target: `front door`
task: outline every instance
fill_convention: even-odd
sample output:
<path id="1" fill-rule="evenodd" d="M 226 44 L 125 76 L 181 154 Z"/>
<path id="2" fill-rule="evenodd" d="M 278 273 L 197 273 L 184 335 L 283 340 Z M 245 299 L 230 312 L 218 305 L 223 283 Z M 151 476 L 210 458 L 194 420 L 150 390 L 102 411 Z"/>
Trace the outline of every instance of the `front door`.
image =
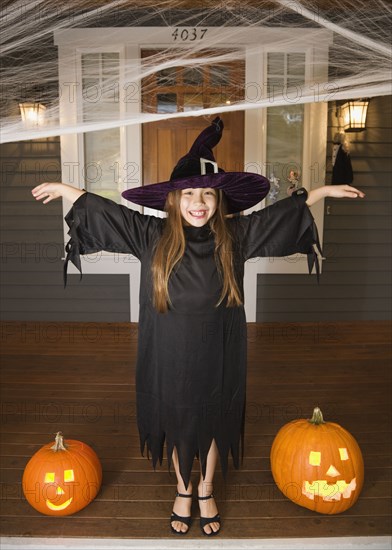
<path id="1" fill-rule="evenodd" d="M 225 112 L 225 106 L 235 101 L 242 99 L 244 87 L 244 67 L 242 62 L 237 61 L 219 64 L 215 66 L 209 65 L 198 68 L 178 67 L 162 70 L 144 79 L 142 85 L 142 104 L 144 112 L 162 113 L 185 112 L 200 108 L 222 106 L 221 117 L 224 124 L 223 138 L 213 151 L 219 166 L 226 171 L 244 171 L 244 112 Z M 216 115 L 205 117 L 189 117 L 177 119 L 168 119 L 143 125 L 143 185 L 152 184 L 168 180 L 173 169 L 179 159 L 188 152 L 197 136 L 214 119 Z M 148 62 L 148 57 L 157 54 L 157 50 L 144 50 L 142 54 L 143 60 Z"/>

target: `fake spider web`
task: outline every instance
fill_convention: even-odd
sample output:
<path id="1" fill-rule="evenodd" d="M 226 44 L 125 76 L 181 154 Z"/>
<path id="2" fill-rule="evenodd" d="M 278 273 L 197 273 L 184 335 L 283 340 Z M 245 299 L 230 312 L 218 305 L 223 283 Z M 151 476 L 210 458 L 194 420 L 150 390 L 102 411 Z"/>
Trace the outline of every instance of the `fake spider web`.
<path id="1" fill-rule="evenodd" d="M 59 5 L 44 0 L 3 2 L 2 13 L 1 143 L 107 129 L 176 117 L 212 115 L 223 111 L 248 110 L 311 103 L 391 95 L 391 56 L 390 29 L 392 25 L 392 4 L 379 0 L 330 1 L 324 2 L 291 0 L 251 1 L 189 1 L 167 0 L 158 5 L 150 0 L 134 2 L 124 0 L 63 2 Z M 249 87 L 221 102 L 198 105 L 196 99 L 189 109 L 163 108 L 160 113 L 148 106 L 132 112 L 117 107 L 125 96 L 115 92 L 125 85 L 140 89 L 142 84 L 151 96 L 158 93 L 155 75 L 166 78 L 166 85 L 179 68 L 194 75 L 210 66 L 211 77 L 219 81 L 224 67 L 231 63 L 244 61 L 244 50 L 222 46 L 236 43 L 236 34 L 246 29 L 277 29 L 282 29 L 281 38 L 273 45 L 277 52 L 296 52 L 298 41 L 309 40 L 309 48 L 314 47 L 315 33 L 323 29 L 331 34 L 325 79 L 317 82 L 317 95 L 314 81 L 303 79 L 296 85 L 294 81 L 275 87 L 272 95 L 270 85 L 263 86 L 258 94 Z M 105 34 L 109 28 L 125 28 L 158 27 L 169 29 L 175 49 L 166 46 L 157 50 L 142 63 L 137 56 L 121 60 L 121 86 L 119 80 L 118 60 L 109 56 L 99 63 L 106 63 L 103 79 L 90 74 L 83 86 L 82 100 L 77 107 L 74 119 L 70 120 L 61 113 L 60 100 L 66 94 L 71 102 L 72 82 L 65 88 L 59 86 L 59 60 L 54 38 L 61 30 L 98 28 Z M 27 125 L 21 121 L 19 106 L 23 102 L 35 102 L 46 106 L 44 125 Z M 303 74 L 312 74 L 311 60 L 296 56 L 294 67 Z M 228 89 L 238 87 L 238 80 L 229 76 Z M 93 59 L 86 56 L 85 63 L 87 72 Z M 73 58 L 64 63 L 73 64 Z"/>

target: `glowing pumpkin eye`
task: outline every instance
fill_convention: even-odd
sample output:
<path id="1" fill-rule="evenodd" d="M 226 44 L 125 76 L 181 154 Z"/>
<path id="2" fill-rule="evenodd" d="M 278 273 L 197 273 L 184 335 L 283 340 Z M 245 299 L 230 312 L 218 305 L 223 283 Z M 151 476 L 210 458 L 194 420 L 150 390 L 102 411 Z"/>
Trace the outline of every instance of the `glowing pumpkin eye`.
<path id="1" fill-rule="evenodd" d="M 44 483 L 54 483 L 55 479 L 55 473 L 53 472 L 47 472 L 45 475 Z"/>
<path id="2" fill-rule="evenodd" d="M 321 462 L 321 452 L 315 451 L 311 451 L 309 455 L 309 464 L 315 466 L 320 466 Z"/>
<path id="3" fill-rule="evenodd" d="M 64 481 L 67 482 L 73 482 L 74 480 L 74 473 L 73 469 L 69 470 L 64 470 Z"/>
<path id="4" fill-rule="evenodd" d="M 342 461 L 349 460 L 349 458 L 348 453 L 346 448 L 339 448 L 339 451 L 340 457 Z"/>

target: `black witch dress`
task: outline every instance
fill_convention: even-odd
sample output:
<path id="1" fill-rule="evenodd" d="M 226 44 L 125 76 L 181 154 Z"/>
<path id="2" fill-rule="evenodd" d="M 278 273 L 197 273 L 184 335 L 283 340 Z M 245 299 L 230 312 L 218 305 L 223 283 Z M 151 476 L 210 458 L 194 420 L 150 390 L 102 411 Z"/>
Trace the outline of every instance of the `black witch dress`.
<path id="1" fill-rule="evenodd" d="M 157 313 L 152 303 L 151 263 L 154 245 L 161 234 L 165 219 L 144 215 L 91 193 L 85 193 L 76 201 L 66 217 L 71 239 L 66 246 L 67 256 L 64 268 L 65 280 L 69 260 L 81 271 L 79 255 L 103 251 L 133 254 L 141 263 L 140 308 L 136 373 L 137 419 L 142 455 L 146 448 L 155 468 L 158 461 L 162 464 L 165 441 L 169 470 L 173 449 L 177 449 L 181 475 L 187 487 L 189 482 L 194 458 L 198 457 L 204 476 L 208 451 L 213 440 L 217 443 L 223 476 L 227 472 L 229 452 L 232 456 L 234 467 L 238 468 L 243 450 L 244 416 L 246 388 L 247 343 L 246 322 L 244 307 L 226 307 L 225 301 L 216 307 L 221 294 L 222 282 L 214 257 L 214 237 L 208 224 L 199 228 L 191 226 L 184 227 L 186 246 L 184 256 L 171 275 L 169 281 L 169 293 L 172 304 L 167 313 Z M 286 256 L 299 252 L 308 255 L 309 269 L 318 264 L 314 244 L 318 244 L 317 229 L 310 211 L 305 202 L 307 194 L 303 188 L 290 197 L 252 214 L 227 219 L 228 226 L 233 236 L 234 269 L 239 288 L 243 294 L 244 263 L 251 257 Z"/>

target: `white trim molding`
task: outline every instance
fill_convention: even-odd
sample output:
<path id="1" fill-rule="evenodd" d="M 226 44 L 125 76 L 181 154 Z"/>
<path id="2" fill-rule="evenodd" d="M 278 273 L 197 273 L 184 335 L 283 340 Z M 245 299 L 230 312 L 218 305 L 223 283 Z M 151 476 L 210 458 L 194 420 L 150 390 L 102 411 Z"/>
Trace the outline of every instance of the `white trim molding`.
<path id="1" fill-rule="evenodd" d="M 56 538 L 10 537 L 3 537 L 1 541 L 1 550 L 18 550 L 22 548 L 26 550 L 196 550 L 211 550 L 215 549 L 224 550 L 328 550 L 332 548 L 336 550 L 390 550 L 392 541 L 391 537 L 387 536 L 357 537 L 343 537 L 309 538 L 235 539 L 204 540 L 192 538 L 182 541 L 172 539 L 150 539 L 76 538 L 72 537 Z"/>

